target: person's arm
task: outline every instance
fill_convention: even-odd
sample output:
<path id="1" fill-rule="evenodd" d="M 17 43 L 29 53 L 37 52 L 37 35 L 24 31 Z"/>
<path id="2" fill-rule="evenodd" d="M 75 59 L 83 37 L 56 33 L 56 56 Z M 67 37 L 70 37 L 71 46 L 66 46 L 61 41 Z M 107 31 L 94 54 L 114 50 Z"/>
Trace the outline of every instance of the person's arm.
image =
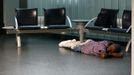
<path id="1" fill-rule="evenodd" d="M 123 53 L 101 53 L 100 56 L 102 58 L 111 58 L 109 57 L 121 58 L 123 57 Z"/>
<path id="2" fill-rule="evenodd" d="M 117 58 L 122 58 L 123 57 L 123 53 L 110 53 L 112 54 L 108 54 L 110 55 Z"/>
<path id="3" fill-rule="evenodd" d="M 112 56 L 107 53 L 101 53 L 100 56 L 100 58 L 110 58 Z"/>

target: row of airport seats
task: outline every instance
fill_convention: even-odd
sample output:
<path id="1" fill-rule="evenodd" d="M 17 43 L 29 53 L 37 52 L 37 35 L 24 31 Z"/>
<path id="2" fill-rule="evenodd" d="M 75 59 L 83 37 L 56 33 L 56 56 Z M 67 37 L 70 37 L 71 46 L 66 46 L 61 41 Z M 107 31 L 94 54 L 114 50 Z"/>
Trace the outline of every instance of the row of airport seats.
<path id="1" fill-rule="evenodd" d="M 71 19 L 67 16 L 66 15 L 66 9 L 64 8 L 59 8 L 47 9 L 43 9 L 44 11 L 44 16 L 38 16 L 38 9 L 36 8 L 30 8 L 32 9 L 24 8 L 16 8 L 15 11 L 16 14 L 15 19 L 15 28 L 18 30 L 37 29 L 63 29 L 72 28 L 72 26 Z M 131 10 L 124 10 L 121 18 L 118 18 L 118 14 L 119 10 L 117 9 L 110 9 L 102 8 L 97 17 L 94 18 L 90 20 L 86 24 L 84 28 L 90 31 L 92 31 L 97 30 L 98 32 L 102 31 L 104 31 L 103 34 L 108 32 L 113 33 L 123 33 L 132 35 L 131 34 Z M 129 38 L 125 51 L 127 52 L 129 47 L 131 43 L 131 38 Z M 121 36 L 119 35 L 118 35 L 120 40 Z M 97 33 L 97 34 L 98 35 L 100 33 Z M 127 36 L 126 34 L 125 37 Z M 68 25 L 67 23 L 68 21 Z M 95 37 L 97 37 L 96 35 Z M 103 39 L 105 39 L 104 37 Z M 17 42 L 19 43 L 21 42 Z M 18 45 L 19 48 L 19 44 Z M 108 34 L 109 36 L 109 33 Z"/>
<path id="2" fill-rule="evenodd" d="M 127 33 L 131 31 L 131 10 L 124 10 L 121 18 L 118 18 L 118 14 L 119 10 L 117 9 L 110 9 L 102 8 L 99 13 L 97 17 L 95 17 L 88 22 L 85 26 L 85 28 L 92 30 L 99 30 L 112 32 L 116 32 Z"/>
<path id="3" fill-rule="evenodd" d="M 71 28 L 72 26 L 72 24 L 70 18 L 67 16 L 66 16 L 66 12 L 65 8 L 60 8 L 48 9 L 44 9 L 44 17 L 42 18 L 38 16 L 38 11 L 37 13 L 38 9 L 36 8 L 31 9 L 21 8 L 16 8 L 15 12 L 16 12 L 15 20 L 16 22 L 16 28 L 23 29 L 24 26 L 24 30 L 26 26 L 28 27 L 26 28 L 34 26 L 33 27 L 33 28 L 37 26 L 37 28 L 41 26 L 38 22 L 42 21 L 41 20 L 41 19 L 45 21 L 42 22 L 44 22 L 42 26 L 50 28 Z M 108 9 L 102 8 L 100 12 L 97 17 L 94 18 L 89 21 L 85 26 L 85 28 L 90 29 L 103 30 L 117 32 L 123 32 L 128 30 L 126 29 L 130 29 L 131 25 L 131 11 L 129 10 L 124 10 L 123 14 L 122 15 L 122 19 L 119 20 L 117 17 L 118 13 L 119 10 L 117 9 Z M 120 24 L 117 24 L 117 20 L 121 21 L 122 22 L 118 22 L 122 25 L 119 27 L 118 25 Z M 68 21 L 70 25 L 66 25 L 66 18 L 67 18 Z"/>
<path id="4" fill-rule="evenodd" d="M 27 29 L 65 29 L 74 27 L 72 25 L 71 19 L 66 15 L 66 10 L 63 6 L 63 8 L 55 8 L 47 9 L 43 9 L 44 13 L 44 16 L 38 16 L 38 9 L 36 8 L 16 8 L 15 11 L 16 14 L 15 19 L 16 25 L 15 23 L 15 28 L 20 30 Z M 99 13 L 98 16 L 90 20 L 86 23 L 85 28 L 86 29 L 90 30 L 91 31 L 105 31 L 102 33 L 108 32 L 117 33 L 121 33 L 130 34 L 131 32 L 131 10 L 124 10 L 121 18 L 118 18 L 118 14 L 119 10 L 117 9 L 110 9 L 102 8 Z M 99 34 L 98 32 L 97 35 Z M 120 38 L 120 35 L 119 36 Z"/>
<path id="5" fill-rule="evenodd" d="M 16 15 L 15 17 L 15 21 L 16 25 L 15 23 L 15 28 L 20 30 L 25 29 L 42 29 L 40 28 L 47 29 L 61 29 L 72 28 L 72 24 L 70 19 L 67 15 L 66 17 L 66 9 L 64 8 L 59 8 L 47 9 L 43 9 L 44 11 L 44 17 L 40 16 L 38 16 L 38 9 L 36 8 L 30 8 L 32 9 L 28 8 L 30 9 L 26 8 L 16 8 L 15 11 Z M 39 23 L 42 21 L 43 19 L 43 23 Z"/>

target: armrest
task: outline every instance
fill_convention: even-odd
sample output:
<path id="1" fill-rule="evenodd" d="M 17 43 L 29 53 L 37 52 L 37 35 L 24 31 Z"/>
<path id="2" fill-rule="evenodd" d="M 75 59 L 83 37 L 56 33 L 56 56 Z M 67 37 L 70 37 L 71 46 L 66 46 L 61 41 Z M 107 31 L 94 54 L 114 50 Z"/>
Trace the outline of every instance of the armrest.
<path id="1" fill-rule="evenodd" d="M 66 16 L 67 20 L 67 21 L 69 24 L 70 28 L 72 28 L 72 24 L 71 20 L 69 16 Z"/>
<path id="2" fill-rule="evenodd" d="M 97 17 L 95 17 L 93 18 L 86 23 L 85 27 L 86 27 L 97 19 Z"/>
<path id="3" fill-rule="evenodd" d="M 131 29 L 131 24 L 130 26 L 126 31 L 127 34 Z"/>
<path id="4" fill-rule="evenodd" d="M 18 22 L 16 16 L 15 19 L 15 29 L 18 29 Z"/>

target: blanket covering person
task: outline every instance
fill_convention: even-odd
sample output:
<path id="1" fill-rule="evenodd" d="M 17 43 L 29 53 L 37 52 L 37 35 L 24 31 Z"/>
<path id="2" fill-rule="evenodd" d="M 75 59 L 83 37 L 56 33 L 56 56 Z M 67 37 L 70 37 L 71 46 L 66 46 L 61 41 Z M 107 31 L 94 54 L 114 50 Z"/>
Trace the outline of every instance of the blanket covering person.
<path id="1" fill-rule="evenodd" d="M 99 56 L 103 58 L 114 57 L 123 57 L 123 54 L 121 52 L 121 46 L 118 44 L 114 43 L 110 41 L 102 40 L 104 41 L 96 41 L 89 39 L 82 43 L 79 42 L 81 41 L 77 41 L 74 39 L 70 40 L 63 41 L 59 43 L 59 47 L 62 47 L 69 48 L 74 51 L 80 52 L 85 54 Z"/>

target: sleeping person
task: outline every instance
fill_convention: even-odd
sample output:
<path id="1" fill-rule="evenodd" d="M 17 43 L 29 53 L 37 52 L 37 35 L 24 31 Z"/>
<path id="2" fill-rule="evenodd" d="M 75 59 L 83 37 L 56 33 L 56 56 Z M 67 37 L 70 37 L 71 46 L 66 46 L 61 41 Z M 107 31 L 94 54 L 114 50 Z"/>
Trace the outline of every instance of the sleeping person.
<path id="1" fill-rule="evenodd" d="M 79 42 L 81 41 L 76 41 L 74 38 L 73 40 L 69 40 L 63 41 L 59 43 L 59 47 L 62 47 L 69 48 L 74 51 L 80 52 L 85 54 L 98 56 L 102 58 L 107 58 L 114 57 L 119 58 L 123 57 L 123 54 L 121 52 L 121 46 L 119 44 L 113 43 L 114 42 L 103 40 L 105 41 L 96 41 L 89 39 L 82 43 Z"/>

